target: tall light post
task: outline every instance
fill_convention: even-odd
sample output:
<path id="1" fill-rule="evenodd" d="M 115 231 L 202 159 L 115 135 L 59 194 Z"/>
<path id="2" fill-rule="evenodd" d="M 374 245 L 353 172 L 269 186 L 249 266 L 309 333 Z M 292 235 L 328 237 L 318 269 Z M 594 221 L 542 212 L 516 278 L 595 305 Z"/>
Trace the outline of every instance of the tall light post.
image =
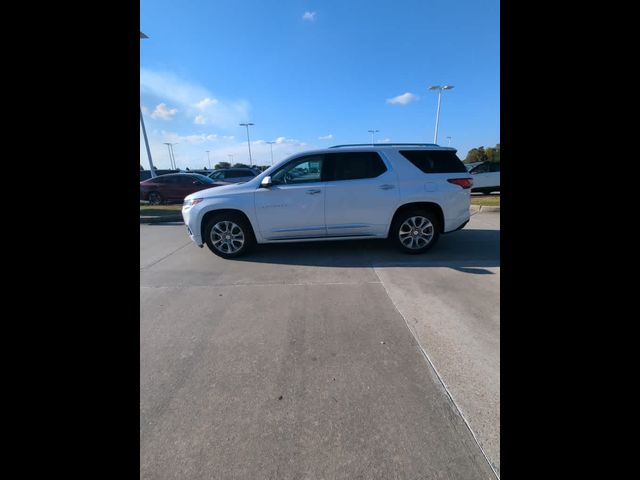
<path id="1" fill-rule="evenodd" d="M 272 142 L 265 142 L 269 144 L 270 144 L 271 154 L 271 164 L 273 167 L 273 152 L 272 145 L 277 142 L 270 141 Z"/>
<path id="2" fill-rule="evenodd" d="M 179 170 L 178 166 L 177 168 L 177 163 L 175 157 L 175 153 L 173 147 L 179 143 L 171 143 L 169 144 L 173 161 L 174 166 L 174 170 L 175 169 Z"/>
<path id="3" fill-rule="evenodd" d="M 169 154 L 170 164 L 171 169 L 174 169 L 174 163 L 171 148 L 171 143 L 165 142 L 162 143 L 166 145 L 167 145 Z"/>
<path id="4" fill-rule="evenodd" d="M 451 139 L 452 137 L 450 136 L 445 137 L 448 139 L 448 146 L 452 145 L 451 144 Z"/>
<path id="5" fill-rule="evenodd" d="M 437 143 L 438 131 L 440 112 L 441 100 L 441 95 L 443 90 L 450 90 L 454 88 L 454 86 L 447 85 L 443 86 L 435 85 L 437 86 L 430 86 L 428 90 L 438 90 L 438 99 L 436 117 L 436 121 L 434 139 L 434 143 L 438 144 Z"/>
<path id="6" fill-rule="evenodd" d="M 141 124 L 147 153 L 149 162 L 151 177 L 156 177 L 155 169 L 153 164 L 152 157 L 144 123 L 142 111 L 140 105 L 140 120 Z M 147 35 L 140 31 L 140 39 L 144 39 L 149 38 Z"/>
<path id="7" fill-rule="evenodd" d="M 252 161 L 250 145 L 249 130 L 249 126 L 253 126 L 255 124 L 251 123 L 242 123 L 238 124 L 241 126 L 245 126 L 247 131 L 247 136 L 248 148 L 249 152 L 250 166 L 253 166 Z"/>
<path id="8" fill-rule="evenodd" d="M 209 166 L 209 169 L 211 169 L 211 165 L 209 153 L 211 152 L 208 150 L 205 152 L 207 153 L 207 157 Z"/>
<path id="9" fill-rule="evenodd" d="M 232 167 L 234 163 L 234 154 L 228 154 L 228 158 L 229 156 L 231 161 L 230 164 Z"/>
<path id="10" fill-rule="evenodd" d="M 374 144 L 374 134 L 379 132 L 379 130 L 375 129 L 371 129 L 367 131 L 370 133 L 371 133 L 371 141 L 372 147 Z"/>

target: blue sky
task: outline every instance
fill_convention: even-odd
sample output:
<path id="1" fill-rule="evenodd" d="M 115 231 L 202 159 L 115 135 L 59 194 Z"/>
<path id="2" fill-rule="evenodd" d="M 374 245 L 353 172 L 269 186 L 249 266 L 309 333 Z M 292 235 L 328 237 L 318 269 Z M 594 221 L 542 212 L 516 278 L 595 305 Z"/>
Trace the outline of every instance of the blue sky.
<path id="1" fill-rule="evenodd" d="M 330 0 L 187 0 L 180 2 L 165 0 L 141 0 L 141 30 L 151 38 L 140 41 L 141 102 L 155 166 L 169 169 L 169 154 L 163 142 L 173 142 L 178 167 L 201 168 L 208 164 L 206 150 L 210 150 L 211 166 L 220 161 L 248 162 L 246 130 L 237 124 L 248 121 L 255 124 L 250 131 L 253 163 L 270 165 L 269 141 L 273 141 L 274 162 L 296 152 L 338 144 L 370 142 L 369 129 L 377 129 L 376 142 L 433 142 L 437 93 L 428 91 L 430 85 L 454 85 L 455 89 L 443 93 L 438 143 L 455 147 L 463 160 L 469 148 L 500 143 L 499 62 L 499 0 L 396 0 L 392 1 Z M 140 138 L 140 163 L 148 169 L 148 161 L 141 133 Z"/>

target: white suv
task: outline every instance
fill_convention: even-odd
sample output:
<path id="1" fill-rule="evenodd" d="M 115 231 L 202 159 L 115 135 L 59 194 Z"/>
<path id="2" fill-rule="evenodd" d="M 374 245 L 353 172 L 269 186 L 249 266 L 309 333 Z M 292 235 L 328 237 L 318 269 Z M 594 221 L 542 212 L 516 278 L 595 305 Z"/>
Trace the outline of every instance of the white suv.
<path id="1" fill-rule="evenodd" d="M 255 243 L 264 243 L 377 238 L 389 238 L 402 250 L 408 253 L 422 253 L 435 244 L 440 234 L 462 229 L 469 220 L 471 177 L 453 149 L 430 144 L 388 144 L 384 145 L 348 145 L 296 154 L 271 167 L 247 182 L 199 191 L 186 197 L 183 205 L 182 214 L 191 239 L 201 248 L 205 243 L 216 254 L 226 259 L 242 255 Z"/>

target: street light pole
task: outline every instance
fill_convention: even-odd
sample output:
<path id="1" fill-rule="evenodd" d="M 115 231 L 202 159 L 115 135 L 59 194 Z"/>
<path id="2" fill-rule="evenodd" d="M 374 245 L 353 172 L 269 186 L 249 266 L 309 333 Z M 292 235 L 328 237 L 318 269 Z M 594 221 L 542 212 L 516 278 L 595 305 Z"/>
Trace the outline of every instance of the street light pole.
<path id="1" fill-rule="evenodd" d="M 171 144 L 167 142 L 163 142 L 163 144 L 167 145 L 168 149 L 169 156 L 170 162 L 170 168 L 173 169 L 174 169 L 174 164 L 171 149 Z"/>
<path id="2" fill-rule="evenodd" d="M 247 136 L 248 148 L 249 152 L 250 166 L 253 166 L 252 161 L 251 151 L 250 147 L 249 128 L 249 126 L 253 126 L 255 124 L 251 123 L 241 123 L 238 125 L 243 126 L 245 126 L 247 131 Z"/>
<path id="3" fill-rule="evenodd" d="M 266 143 L 270 144 L 271 154 L 271 164 L 273 167 L 273 152 L 272 145 L 277 142 L 268 142 Z"/>
<path id="4" fill-rule="evenodd" d="M 452 145 L 451 144 L 451 139 L 452 137 L 450 136 L 445 137 L 448 139 L 448 146 Z"/>
<path id="5" fill-rule="evenodd" d="M 155 169 L 153 164 L 152 157 L 147 136 L 141 108 L 140 106 L 140 118 L 146 149 L 149 161 L 151 177 L 153 178 L 156 177 Z M 140 39 L 144 39 L 149 38 L 147 35 L 140 31 Z"/>
<path id="6" fill-rule="evenodd" d="M 233 166 L 234 158 L 234 154 L 228 154 L 229 158 L 230 156 L 231 162 L 231 166 Z"/>
<path id="7" fill-rule="evenodd" d="M 143 134 L 144 139 L 150 166 L 151 178 L 156 177 L 154 166 L 152 160 L 152 158 L 150 149 L 147 137 L 146 130 L 143 118 L 141 107 L 140 108 L 140 118 Z"/>
<path id="8" fill-rule="evenodd" d="M 170 146 L 172 157 L 173 159 L 174 169 L 178 169 L 177 164 L 175 157 L 175 153 L 172 147 L 178 143 L 171 143 Z"/>
<path id="9" fill-rule="evenodd" d="M 374 134 L 379 132 L 380 131 L 375 129 L 371 129 L 367 131 L 370 133 L 371 133 L 371 145 L 374 146 Z"/>
<path id="10" fill-rule="evenodd" d="M 211 166 L 209 152 L 211 152 L 207 150 L 207 152 L 206 150 L 207 156 L 209 167 L 211 170 Z"/>
<path id="11" fill-rule="evenodd" d="M 434 139 L 434 143 L 437 144 L 438 130 L 440 113 L 441 99 L 441 95 L 443 90 L 449 90 L 454 88 L 454 86 L 447 85 L 443 86 L 435 85 L 437 86 L 430 86 L 428 90 L 438 90 L 438 99 L 436 117 L 436 121 Z"/>

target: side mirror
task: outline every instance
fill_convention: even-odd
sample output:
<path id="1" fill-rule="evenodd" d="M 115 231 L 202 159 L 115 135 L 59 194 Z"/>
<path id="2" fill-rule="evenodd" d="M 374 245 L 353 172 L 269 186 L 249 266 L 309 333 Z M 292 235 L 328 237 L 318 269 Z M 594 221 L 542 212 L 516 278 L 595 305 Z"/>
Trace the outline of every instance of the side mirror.
<path id="1" fill-rule="evenodd" d="M 273 184 L 271 178 L 271 176 L 265 176 L 261 181 L 261 188 L 270 188 Z"/>

